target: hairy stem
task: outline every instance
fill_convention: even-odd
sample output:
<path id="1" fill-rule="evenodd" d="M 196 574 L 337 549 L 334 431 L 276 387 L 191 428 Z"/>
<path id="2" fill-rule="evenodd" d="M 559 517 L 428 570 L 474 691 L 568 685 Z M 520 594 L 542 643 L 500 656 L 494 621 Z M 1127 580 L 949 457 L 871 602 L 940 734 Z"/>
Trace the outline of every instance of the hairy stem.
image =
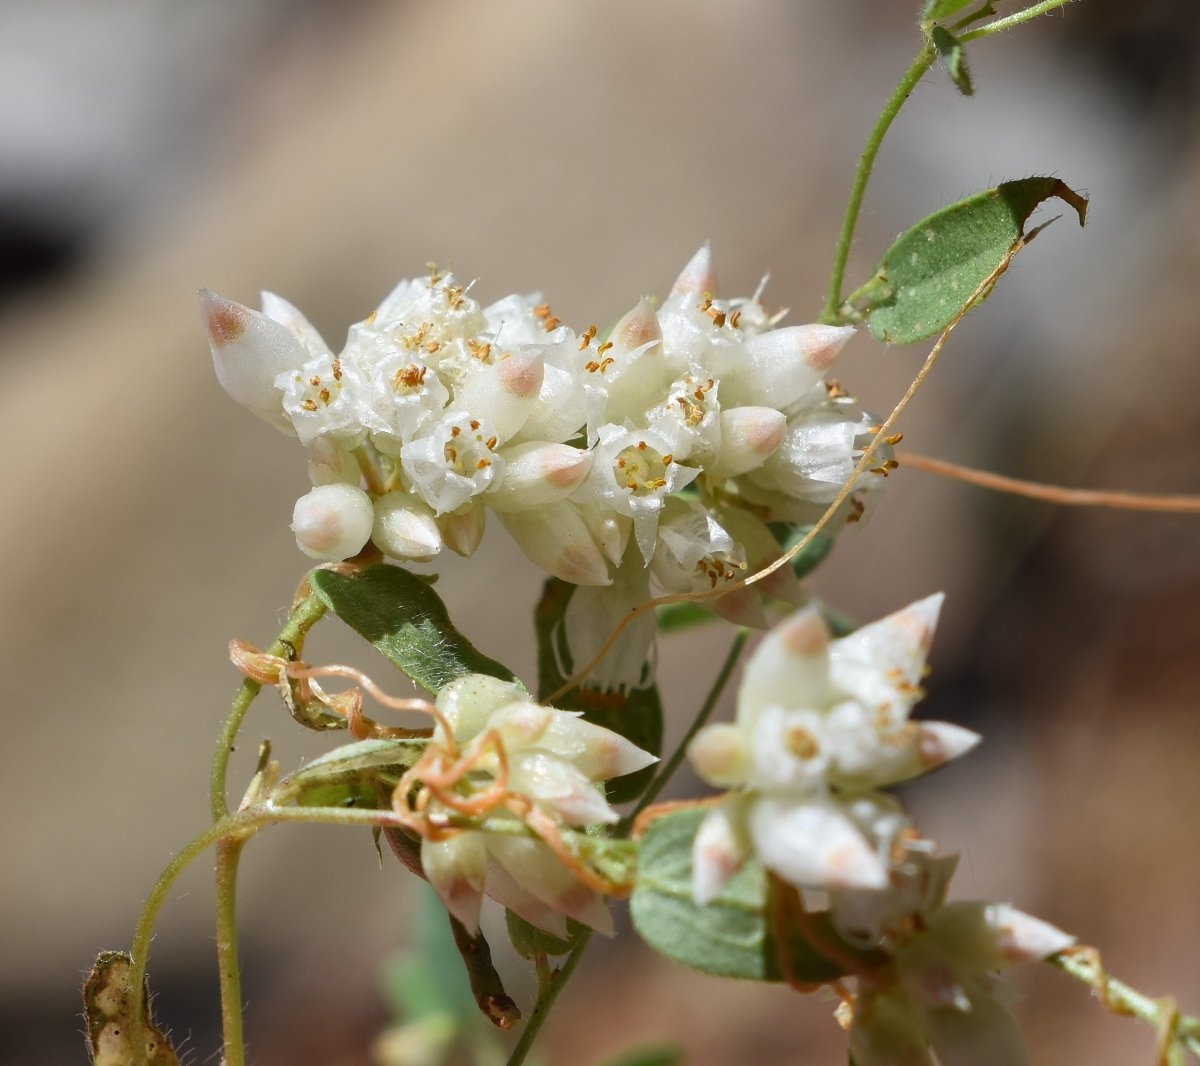
<path id="1" fill-rule="evenodd" d="M 825 305 L 820 321 L 829 324 L 843 323 L 842 306 L 842 291 L 849 253 L 866 189 L 881 145 L 896 116 L 921 79 L 933 64 L 936 54 L 932 43 L 926 40 L 921 50 L 889 98 L 867 140 L 859 162 L 838 240 Z"/>
<path id="2" fill-rule="evenodd" d="M 1155 999 L 1108 975 L 1102 966 L 1099 954 L 1095 949 L 1082 947 L 1072 949 L 1050 956 L 1047 961 L 1069 975 L 1089 986 L 1107 1009 L 1114 1013 L 1132 1016 L 1155 1027 L 1158 1031 L 1162 1048 L 1177 1043 L 1200 1060 L 1200 1019 L 1181 1016 L 1173 1000 L 1168 997 Z"/>
<path id="3" fill-rule="evenodd" d="M 216 918 L 217 948 L 224 1052 L 223 1066 L 245 1066 L 240 968 L 238 957 L 238 940 L 236 902 L 238 863 L 247 837 L 224 837 L 217 845 L 216 884 Z"/>
<path id="4" fill-rule="evenodd" d="M 233 829 L 240 817 L 235 815 L 217 822 L 187 844 L 167 866 L 150 892 L 138 922 L 131 947 L 132 969 L 130 979 L 132 1002 L 129 1018 L 131 1043 L 134 1058 L 131 1066 L 145 1066 L 145 1046 L 142 998 L 150 946 L 158 917 L 174 883 L 192 861 Z"/>
<path id="5" fill-rule="evenodd" d="M 993 35 L 1029 21 L 1066 5 L 1071 0 L 1043 0 L 1041 2 L 962 34 L 958 39 L 963 43 Z"/>
<path id="6" fill-rule="evenodd" d="M 525 1060 L 558 996 L 570 978 L 590 943 L 593 930 L 587 929 L 580 932 L 561 969 L 556 972 L 544 988 L 540 990 L 538 998 L 523 1031 L 505 1066 L 520 1066 Z"/>
<path id="7" fill-rule="evenodd" d="M 237 691 L 229 713 L 223 725 L 215 753 L 210 779 L 210 809 L 214 823 L 230 814 L 226 795 L 228 766 L 239 730 L 251 704 L 261 689 L 260 683 L 247 678 Z M 292 658 L 298 655 L 305 635 L 326 612 L 326 606 L 312 593 L 295 604 L 288 620 L 276 640 L 266 652 L 271 655 Z"/>

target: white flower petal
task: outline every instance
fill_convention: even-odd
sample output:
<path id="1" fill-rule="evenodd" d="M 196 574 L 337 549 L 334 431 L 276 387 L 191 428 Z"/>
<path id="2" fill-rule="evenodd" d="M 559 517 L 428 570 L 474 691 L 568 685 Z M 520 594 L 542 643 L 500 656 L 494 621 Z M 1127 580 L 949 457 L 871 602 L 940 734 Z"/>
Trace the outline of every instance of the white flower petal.
<path id="1" fill-rule="evenodd" d="M 794 613 L 773 629 L 759 645 L 747 664 L 739 692 L 737 716 L 739 722 L 751 726 L 763 708 L 773 705 L 819 708 L 825 706 L 830 697 L 828 648 L 831 639 L 828 628 L 816 607 L 807 607 Z"/>
<path id="2" fill-rule="evenodd" d="M 751 842 L 745 829 L 742 805 L 735 798 L 711 810 L 702 821 L 694 839 L 692 856 L 693 874 L 693 896 L 697 906 L 705 906 L 716 898 L 752 853 Z"/>
<path id="3" fill-rule="evenodd" d="M 266 315 L 202 289 L 199 294 L 201 316 L 209 339 L 216 376 L 221 386 L 231 398 L 286 433 L 294 432 L 283 409 L 281 395 L 274 385 L 279 374 L 299 368 L 310 356 L 293 332 Z"/>
<path id="4" fill-rule="evenodd" d="M 483 833 L 472 831 L 458 834 L 442 841 L 434 842 L 427 839 L 421 842 L 421 864 L 427 878 L 449 911 L 472 935 L 478 931 L 480 910 L 485 882 L 487 859 Z"/>
<path id="5" fill-rule="evenodd" d="M 882 889 L 888 885 L 887 868 L 852 820 L 830 802 L 818 800 L 805 801 L 761 796 L 750 807 L 749 826 L 756 852 L 766 866 L 785 880 L 800 887 L 832 889 L 849 888 Z"/>

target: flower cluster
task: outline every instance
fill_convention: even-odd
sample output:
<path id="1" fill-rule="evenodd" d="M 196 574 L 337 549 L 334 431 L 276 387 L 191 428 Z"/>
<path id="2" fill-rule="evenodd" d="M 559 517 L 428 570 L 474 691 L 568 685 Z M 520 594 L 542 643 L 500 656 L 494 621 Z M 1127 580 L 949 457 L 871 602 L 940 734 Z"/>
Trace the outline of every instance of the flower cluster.
<path id="1" fill-rule="evenodd" d="M 890 855 L 909 822 L 896 802 L 876 789 L 906 780 L 970 750 L 980 737 L 949 723 L 909 721 L 943 596 L 937 594 L 834 641 L 817 607 L 803 608 L 765 637 L 747 666 L 738 699 L 736 723 L 709 726 L 696 736 L 688 752 L 699 774 L 712 785 L 737 790 L 703 822 L 695 844 L 696 898 L 701 904 L 712 899 L 751 852 L 782 879 L 802 887 L 829 889 L 884 889 L 889 883 Z"/>
<path id="2" fill-rule="evenodd" d="M 897 800 L 877 790 L 911 778 L 973 749 L 980 737 L 948 722 L 910 721 L 942 601 L 940 593 L 835 640 L 815 606 L 796 612 L 765 637 L 747 666 L 739 694 L 735 723 L 705 727 L 693 740 L 688 753 L 699 774 L 714 786 L 734 790 L 701 822 L 693 848 L 694 897 L 701 906 L 714 899 L 737 870 L 754 854 L 772 875 L 803 890 L 823 890 L 836 934 L 851 948 L 884 952 L 888 963 L 863 977 L 850 1019 L 852 1059 L 861 1066 L 957 1066 L 985 1062 L 1013 1066 L 1025 1062 L 1020 1038 L 992 972 L 1013 963 L 1044 957 L 1073 943 L 1068 935 L 1007 905 L 944 901 L 955 859 L 934 857 L 932 843 L 919 836 Z"/>
<path id="3" fill-rule="evenodd" d="M 643 299 L 602 338 L 595 325 L 578 334 L 561 322 L 539 296 L 510 296 L 484 308 L 447 273 L 401 282 L 366 320 L 353 326 L 336 356 L 300 312 L 276 295 L 264 294 L 261 312 L 203 291 L 201 305 L 219 381 L 231 397 L 307 446 L 313 489 L 296 503 L 293 526 L 300 548 L 316 560 L 349 559 L 371 541 L 386 555 L 403 560 L 430 560 L 446 547 L 468 556 L 479 543 L 490 508 L 530 558 L 548 572 L 576 585 L 608 586 L 631 544 L 662 590 L 674 592 L 716 587 L 780 552 L 766 522 L 810 522 L 832 502 L 861 456 L 876 421 L 824 375 L 854 330 L 815 324 L 780 328 L 755 296 L 719 301 L 708 246 L 694 256 L 659 306 Z M 878 477 L 869 479 L 845 504 L 841 521 L 860 517 Z M 877 474 L 892 466 L 886 446 L 877 455 Z"/>
<path id="4" fill-rule="evenodd" d="M 423 871 L 451 913 L 471 931 L 477 931 L 483 894 L 489 895 L 532 924 L 557 936 L 566 934 L 565 916 L 611 934 L 613 925 L 602 897 L 608 887 L 575 852 L 562 833 L 563 828 L 605 825 L 618 821 L 597 783 L 642 769 L 657 760 L 614 732 L 584 721 L 580 714 L 538 705 L 517 685 L 484 675 L 468 675 L 445 686 L 437 696 L 438 723 L 424 755 L 395 790 L 394 807 L 422 836 L 420 856 Z"/>

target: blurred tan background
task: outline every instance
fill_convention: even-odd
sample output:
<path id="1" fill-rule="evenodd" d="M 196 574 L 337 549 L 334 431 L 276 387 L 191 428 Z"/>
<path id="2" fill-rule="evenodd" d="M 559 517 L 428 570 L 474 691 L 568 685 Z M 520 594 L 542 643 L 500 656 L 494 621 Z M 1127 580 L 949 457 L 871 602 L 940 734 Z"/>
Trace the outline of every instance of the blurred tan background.
<path id="1" fill-rule="evenodd" d="M 865 132 L 917 46 L 913 4 L 879 0 L 433 3 L 0 3 L 0 364 L 7 456 L 0 520 L 8 731 L 0 756 L 4 861 L 0 889 L 0 1062 L 82 1062 L 77 982 L 97 950 L 127 946 L 143 898 L 172 852 L 205 824 L 210 751 L 237 679 L 224 654 L 230 636 L 269 642 L 305 567 L 286 526 L 306 480 L 300 448 L 227 401 L 213 380 L 193 294 L 202 285 L 249 304 L 267 287 L 302 307 L 334 344 L 393 284 L 433 259 L 477 283 L 481 300 L 542 288 L 568 323 L 611 322 L 645 293 L 662 291 L 702 240 L 712 238 L 724 295 L 749 292 L 769 269 L 768 301 L 802 321 L 818 312 L 845 195 Z M 848 532 L 814 585 L 838 608 L 868 619 L 941 587 L 949 595 L 925 713 L 981 728 L 988 743 L 908 794 L 928 833 L 963 854 L 958 892 L 1014 902 L 1103 947 L 1111 968 L 1137 986 L 1200 1011 L 1200 773 L 1200 520 L 1065 510 L 995 496 L 900 469 L 868 528 Z M 1085 0 L 1050 19 L 972 48 L 978 97 L 965 101 L 938 71 L 919 89 L 882 155 L 848 274 L 857 284 L 893 236 L 933 208 L 1005 178 L 1052 172 L 1093 197 L 1086 231 L 1064 219 L 1023 256 L 989 305 L 965 323 L 902 427 L 913 449 L 1041 481 L 1198 493 L 1200 185 L 1196 20 L 1187 0 L 1138 4 Z M 249 1033 L 258 1066 L 360 1064 L 386 1016 L 378 991 L 381 960 L 412 937 L 406 878 L 390 859 L 379 870 L 367 834 L 279 828 L 250 847 L 242 874 Z M 654 957 L 630 936 L 589 960 L 545 1035 L 545 1062 L 587 1064 L 634 1040 L 679 1036 L 694 1066 L 845 1061 L 830 1003 L 697 977 Z M 199 1063 L 215 1061 L 216 1016 L 208 871 L 199 867 L 173 893 L 151 961 L 160 1015 Z M 526 677 L 534 665 L 528 620 L 540 578 L 495 528 L 474 560 L 448 562 L 440 588 L 463 630 Z M 1105 1014 L 1080 987 L 1051 972 L 1021 976 L 1034 1062 L 1152 1062 L 1153 1033 Z M 670 736 L 680 733 L 728 636 L 714 627 L 661 647 Z M 864 335 L 853 342 L 837 376 L 879 410 L 889 407 L 919 364 L 925 348 L 884 350 Z M 270 735 L 286 767 L 325 749 L 266 698 L 253 709 L 232 781 L 244 780 L 256 740 Z M 312 639 L 311 656 L 372 661 L 330 624 Z M 527 1004 L 531 984 L 513 968 L 514 993 Z"/>

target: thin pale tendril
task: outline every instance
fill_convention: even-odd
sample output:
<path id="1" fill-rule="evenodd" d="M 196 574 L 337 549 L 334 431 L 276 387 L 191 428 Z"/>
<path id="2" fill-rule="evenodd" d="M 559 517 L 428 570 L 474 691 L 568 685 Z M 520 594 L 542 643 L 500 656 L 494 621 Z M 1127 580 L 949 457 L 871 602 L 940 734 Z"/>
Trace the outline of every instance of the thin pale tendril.
<path id="1" fill-rule="evenodd" d="M 1008 268 L 1014 258 L 1039 231 L 1035 230 L 1016 241 L 991 273 L 977 286 L 939 336 L 911 384 L 883 423 L 878 427 L 851 474 L 834 500 L 801 540 L 781 556 L 752 575 L 710 590 L 687 593 L 677 593 L 646 601 L 630 611 L 609 634 L 591 660 L 545 700 L 549 705 L 584 682 L 609 653 L 624 629 L 639 616 L 659 606 L 682 602 L 698 602 L 722 596 L 760 581 L 789 563 L 815 539 L 853 492 L 861 475 L 871 467 L 876 449 L 891 433 L 900 416 L 927 379 L 953 330 L 981 296 L 987 293 Z"/>
<path id="2" fill-rule="evenodd" d="M 979 487 L 1068 506 L 1083 506 L 1166 513 L 1200 514 L 1200 496 L 1147 494 L 1134 492 L 1070 488 L 1013 478 L 905 451 L 902 458 L 905 467 L 921 470 L 965 482 Z"/>
<path id="3" fill-rule="evenodd" d="M 287 675 L 295 679 L 325 677 L 338 677 L 353 681 L 366 691 L 379 703 L 394 710 L 406 712 L 414 711 L 430 715 L 449 737 L 453 735 L 453 731 L 439 709 L 431 702 L 422 698 L 400 698 L 389 695 L 366 674 L 352 667 L 340 664 L 313 667 L 298 663 L 287 663 L 284 668 Z"/>

